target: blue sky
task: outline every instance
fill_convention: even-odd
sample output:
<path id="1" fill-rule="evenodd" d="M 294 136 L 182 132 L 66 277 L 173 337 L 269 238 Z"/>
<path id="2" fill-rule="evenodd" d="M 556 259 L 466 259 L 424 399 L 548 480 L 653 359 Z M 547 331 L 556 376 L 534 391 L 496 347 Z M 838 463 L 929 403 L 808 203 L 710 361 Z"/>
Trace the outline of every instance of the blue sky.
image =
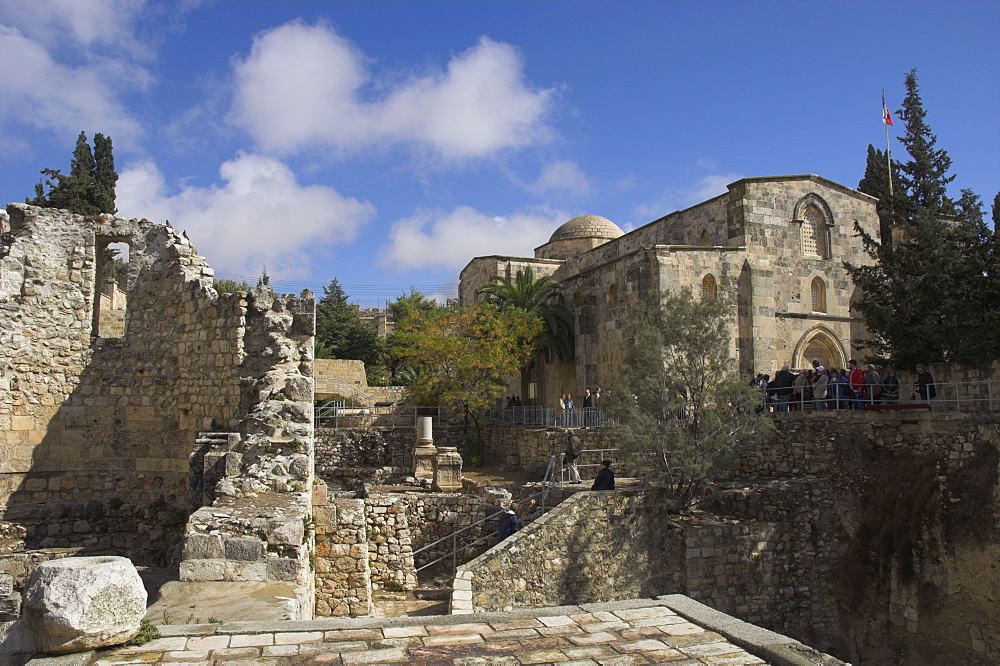
<path id="1" fill-rule="evenodd" d="M 277 291 L 320 290 L 335 276 L 361 306 L 380 305 L 415 286 L 428 294 L 454 296 L 460 269 L 475 255 L 530 255 L 558 225 L 579 214 L 601 214 L 627 230 L 725 191 L 726 184 L 744 176 L 814 173 L 852 187 L 863 176 L 867 144 L 885 148 L 879 98 L 884 87 L 890 111 L 900 108 L 905 73 L 916 66 L 930 126 L 953 160 L 954 189 L 973 188 L 989 205 L 1000 185 L 1000 2 L 739 2 L 404 2 L 95 2 L 84 0 L 0 0 L 0 200 L 19 201 L 30 195 L 43 167 L 67 170 L 76 135 L 103 132 L 115 140 L 119 215 L 145 217 L 184 229 L 220 276 L 257 276 L 265 264 Z M 890 134 L 898 158 L 901 122 Z"/>

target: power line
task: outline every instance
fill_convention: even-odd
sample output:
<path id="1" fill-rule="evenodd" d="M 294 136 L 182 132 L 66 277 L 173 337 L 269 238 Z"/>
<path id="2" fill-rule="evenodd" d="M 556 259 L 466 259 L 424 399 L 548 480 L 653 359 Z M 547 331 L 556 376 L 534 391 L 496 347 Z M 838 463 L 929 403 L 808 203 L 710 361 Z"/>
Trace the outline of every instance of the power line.
<path id="1" fill-rule="evenodd" d="M 458 297 L 458 282 L 416 284 L 372 284 L 340 282 L 341 286 L 350 298 L 366 297 L 366 301 L 377 298 L 385 301 L 394 300 L 401 295 L 408 294 L 412 287 L 425 294 L 439 293 L 446 297 Z M 290 293 L 308 289 L 318 294 L 322 294 L 324 288 L 330 283 L 322 283 L 310 281 L 289 280 L 270 278 L 269 285 L 277 291 Z M 260 275 L 244 275 L 224 273 L 215 273 L 216 279 L 223 279 L 244 282 L 249 285 L 256 285 Z"/>

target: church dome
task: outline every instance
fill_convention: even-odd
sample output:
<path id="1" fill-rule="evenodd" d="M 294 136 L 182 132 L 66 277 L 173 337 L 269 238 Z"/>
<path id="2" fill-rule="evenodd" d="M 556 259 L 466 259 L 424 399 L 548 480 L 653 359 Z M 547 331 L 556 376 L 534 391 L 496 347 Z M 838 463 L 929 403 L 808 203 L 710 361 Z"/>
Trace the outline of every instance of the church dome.
<path id="1" fill-rule="evenodd" d="M 566 240 L 590 238 L 613 239 L 621 237 L 624 233 L 615 223 L 603 217 L 595 215 L 584 215 L 572 219 L 560 226 L 551 236 L 549 242 Z"/>

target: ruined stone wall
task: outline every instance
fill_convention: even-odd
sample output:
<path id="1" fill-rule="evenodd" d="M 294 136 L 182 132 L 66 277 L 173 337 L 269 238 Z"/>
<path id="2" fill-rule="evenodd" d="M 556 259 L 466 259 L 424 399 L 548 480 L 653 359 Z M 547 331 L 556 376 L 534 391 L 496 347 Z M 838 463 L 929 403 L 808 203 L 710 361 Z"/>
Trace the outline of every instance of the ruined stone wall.
<path id="1" fill-rule="evenodd" d="M 160 558 L 177 541 L 187 505 L 188 458 L 197 430 L 232 422 L 241 407 L 241 330 L 246 304 L 235 296 L 218 297 L 211 289 L 211 270 L 186 239 L 172 229 L 143 220 L 126 220 L 105 216 L 85 218 L 60 211 L 13 204 L 8 208 L 15 240 L 10 255 L 2 260 L 0 291 L 0 507 L 4 519 L 26 526 L 26 548 L 85 546 L 128 554 L 141 561 Z M 98 254 L 104 243 L 124 240 L 131 246 L 128 279 L 129 299 L 124 336 L 114 339 L 92 337 L 99 283 Z"/>
<path id="2" fill-rule="evenodd" d="M 756 449 L 743 453 L 730 481 L 722 483 L 718 497 L 687 518 L 670 517 L 661 510 L 650 513 L 628 492 L 576 494 L 514 536 L 461 568 L 455 583 L 454 613 L 522 605 L 570 603 L 579 598 L 606 599 L 640 596 L 637 585 L 663 585 L 656 593 L 680 592 L 746 620 L 786 634 L 854 663 L 995 663 L 1000 656 L 1000 620 L 995 603 L 1000 585 L 989 573 L 1000 554 L 1000 429 L 996 418 L 930 413 L 848 412 L 778 415 L 776 437 Z M 634 573 L 630 579 L 615 578 L 622 563 Z M 643 544 L 652 544 L 647 552 L 634 552 Z M 605 515 L 616 516 L 604 530 Z"/>
<path id="3" fill-rule="evenodd" d="M 287 582 L 300 607 L 312 613 L 311 576 L 306 575 L 311 538 L 307 524 L 312 466 L 314 300 L 312 295 L 277 297 L 267 289 L 219 296 L 212 287 L 213 272 L 182 233 L 146 220 L 76 216 L 67 212 L 13 204 L 8 207 L 15 242 L 0 279 L 0 489 L 1 518 L 24 535 L 19 546 L 25 553 L 55 547 L 124 554 L 140 564 L 177 562 L 186 525 L 181 575 L 187 580 L 270 580 Z M 119 338 L 99 335 L 102 252 L 107 243 L 129 243 L 125 329 Z M 13 555 L 0 559 L 3 568 L 16 559 Z M 188 514 L 207 503 L 211 510 Z"/>
<path id="4" fill-rule="evenodd" d="M 371 583 L 383 589 L 414 589 L 417 580 L 412 555 L 412 534 L 408 523 L 407 504 L 403 498 L 397 495 L 382 495 L 366 498 L 364 506 L 367 535 L 367 544 Z"/>

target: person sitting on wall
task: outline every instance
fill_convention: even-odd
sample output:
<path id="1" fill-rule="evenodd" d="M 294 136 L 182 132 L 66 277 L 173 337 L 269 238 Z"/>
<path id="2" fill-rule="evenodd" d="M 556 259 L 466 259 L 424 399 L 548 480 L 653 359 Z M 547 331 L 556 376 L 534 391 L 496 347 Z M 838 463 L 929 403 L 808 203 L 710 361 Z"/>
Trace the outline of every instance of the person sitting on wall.
<path id="1" fill-rule="evenodd" d="M 610 468 L 613 461 L 606 459 L 601 462 L 601 468 L 597 475 L 593 484 L 591 490 L 615 490 L 615 479 L 613 471 Z"/>
<path id="2" fill-rule="evenodd" d="M 517 508 L 517 504 L 512 502 L 507 508 L 503 509 L 503 513 L 500 518 L 496 536 L 497 541 L 501 541 L 515 533 L 521 528 L 521 523 L 519 517 L 516 512 Z"/>

